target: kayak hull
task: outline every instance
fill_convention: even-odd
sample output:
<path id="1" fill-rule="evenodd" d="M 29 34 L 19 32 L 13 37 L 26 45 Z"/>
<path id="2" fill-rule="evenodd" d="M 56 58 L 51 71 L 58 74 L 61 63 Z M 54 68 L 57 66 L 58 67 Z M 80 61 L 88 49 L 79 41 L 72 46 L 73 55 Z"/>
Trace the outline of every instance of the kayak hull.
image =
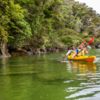
<path id="1" fill-rule="evenodd" d="M 92 62 L 94 62 L 96 58 L 96 56 L 77 56 L 73 58 L 72 56 L 68 56 L 68 60 L 79 61 Z"/>

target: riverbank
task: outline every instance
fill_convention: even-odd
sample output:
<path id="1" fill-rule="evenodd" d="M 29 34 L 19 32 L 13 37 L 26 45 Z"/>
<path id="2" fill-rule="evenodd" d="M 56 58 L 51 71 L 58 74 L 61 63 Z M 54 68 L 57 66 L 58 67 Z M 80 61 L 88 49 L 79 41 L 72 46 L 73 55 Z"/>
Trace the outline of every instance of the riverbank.
<path id="1" fill-rule="evenodd" d="M 43 48 L 37 48 L 39 49 L 34 48 L 30 47 L 32 48 L 9 48 L 9 55 L 8 56 L 4 56 L 0 55 L 0 58 L 6 57 L 5 58 L 7 57 L 16 56 L 25 56 L 23 55 L 27 56 L 36 55 L 40 55 L 50 53 L 54 53 L 66 51 L 66 53 L 68 49 L 68 45 L 67 47 L 57 47 Z M 100 49 L 99 44 L 95 44 L 97 45 L 92 45 L 92 48 L 97 49 L 99 49 L 99 47 Z"/>
<path id="2" fill-rule="evenodd" d="M 55 51 L 55 53 L 63 51 L 65 51 L 66 48 L 49 48 L 45 49 L 28 49 L 30 50 L 24 49 L 18 49 L 14 51 L 11 52 L 12 57 L 13 56 L 24 55 L 30 56 L 31 55 L 38 55 L 50 53 L 54 53 Z"/>

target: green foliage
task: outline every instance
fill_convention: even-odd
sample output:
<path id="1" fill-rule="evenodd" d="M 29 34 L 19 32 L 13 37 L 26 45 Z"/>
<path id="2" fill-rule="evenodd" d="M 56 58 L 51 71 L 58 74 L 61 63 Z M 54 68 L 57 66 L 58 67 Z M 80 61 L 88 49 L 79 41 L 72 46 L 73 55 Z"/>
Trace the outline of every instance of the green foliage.
<path id="1" fill-rule="evenodd" d="M 69 45 L 73 45 L 81 43 L 79 42 L 82 41 L 81 36 L 79 35 L 80 34 L 75 31 L 71 29 L 67 28 L 66 27 L 63 31 L 61 30 L 59 34 L 60 39 L 64 44 Z"/>
<path id="2" fill-rule="evenodd" d="M 22 8 L 19 4 L 15 4 L 14 1 L 15 0 L 9 0 L 11 1 L 7 0 L 2 0 L 4 1 L 0 1 L 0 9 L 1 7 L 0 12 L 0 16 L 1 14 L 0 19 L 1 19 L 0 22 L 0 35 L 1 33 L 0 37 L 2 40 L 3 41 L 9 41 L 9 45 L 16 46 L 21 46 L 25 39 L 30 37 L 31 35 L 31 29 L 29 23 L 25 20 L 25 16 L 26 10 Z"/>
<path id="3" fill-rule="evenodd" d="M 0 42 L 4 42 L 2 41 L 7 42 L 8 42 L 8 34 L 6 30 L 1 26 L 0 27 Z"/>
<path id="4" fill-rule="evenodd" d="M 81 42 L 83 37 L 83 35 L 79 33 L 87 32 L 88 34 L 88 36 L 94 34 L 94 32 L 98 33 L 99 34 L 98 28 L 100 25 L 100 15 L 95 13 L 95 11 L 84 4 L 80 4 L 79 2 L 75 2 L 74 0 L 9 0 L 0 0 L 0 41 L 4 41 L 6 42 L 13 47 L 23 47 L 26 45 L 30 45 L 35 48 L 37 49 L 46 48 L 51 47 L 49 48 L 56 47 L 57 47 L 69 45 L 75 45 Z"/>

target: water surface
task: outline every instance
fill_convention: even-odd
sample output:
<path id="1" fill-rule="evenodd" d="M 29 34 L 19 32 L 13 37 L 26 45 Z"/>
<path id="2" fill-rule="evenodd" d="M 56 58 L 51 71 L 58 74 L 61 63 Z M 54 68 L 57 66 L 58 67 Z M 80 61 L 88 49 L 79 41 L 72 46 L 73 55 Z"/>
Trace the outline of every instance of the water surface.
<path id="1" fill-rule="evenodd" d="M 40 56 L 36 56 L 26 57 L 25 56 L 21 57 L 14 57 L 7 59 L 0 59 L 0 100 L 99 100 L 100 98 L 100 55 L 100 51 L 99 49 L 97 50 L 91 51 L 91 54 L 97 56 L 96 62 L 94 63 L 75 62 L 71 62 L 67 61 L 62 63 L 61 60 L 62 60 L 62 56 L 64 53 L 49 54 Z"/>

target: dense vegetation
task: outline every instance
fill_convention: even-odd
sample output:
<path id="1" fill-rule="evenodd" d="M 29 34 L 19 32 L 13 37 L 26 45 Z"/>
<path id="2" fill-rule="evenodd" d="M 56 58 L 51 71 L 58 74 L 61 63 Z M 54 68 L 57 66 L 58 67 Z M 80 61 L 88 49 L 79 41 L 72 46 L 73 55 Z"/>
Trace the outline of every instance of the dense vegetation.
<path id="1" fill-rule="evenodd" d="M 90 8 L 84 4 L 79 4 L 79 2 L 75 2 L 74 0 L 0 0 L 0 49 L 2 55 L 5 56 L 9 56 L 9 53 L 13 53 L 11 52 L 17 50 L 22 50 L 27 53 L 27 51 L 31 51 L 32 54 L 37 53 L 41 51 L 45 52 L 48 51 L 55 51 L 55 49 L 61 49 L 69 46 L 73 44 L 74 45 L 78 44 L 83 41 L 81 40 L 84 38 L 88 38 L 95 33 L 96 34 L 98 34 L 98 39 L 96 39 L 96 42 L 100 42 L 99 35 L 100 19 L 100 15 L 95 12 L 92 8 Z"/>

